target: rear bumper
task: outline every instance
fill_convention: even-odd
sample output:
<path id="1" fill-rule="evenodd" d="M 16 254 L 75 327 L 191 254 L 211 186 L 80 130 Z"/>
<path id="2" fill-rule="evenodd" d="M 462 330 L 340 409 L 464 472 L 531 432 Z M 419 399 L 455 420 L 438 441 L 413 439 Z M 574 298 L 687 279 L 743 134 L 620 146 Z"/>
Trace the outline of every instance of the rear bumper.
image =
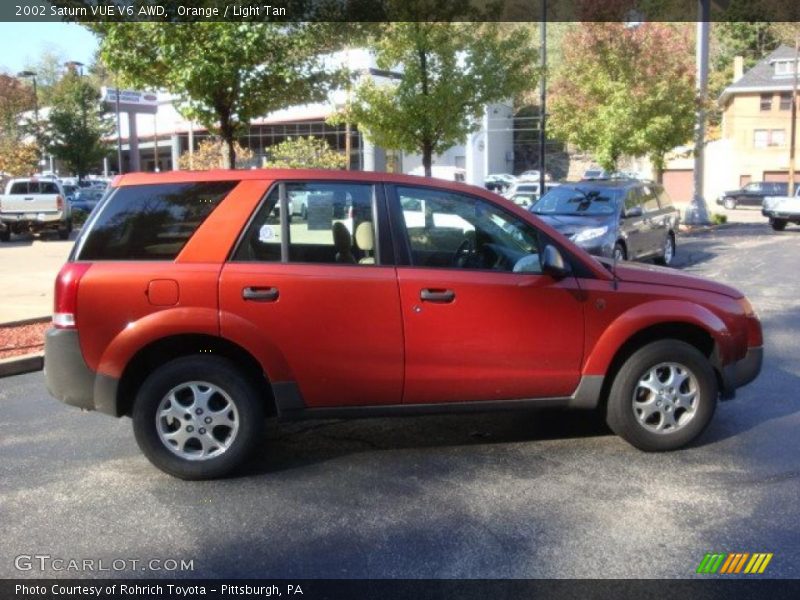
<path id="1" fill-rule="evenodd" d="M 64 403 L 87 410 L 95 410 L 118 417 L 116 398 L 117 379 L 97 374 L 86 365 L 80 347 L 78 332 L 74 330 L 52 328 L 47 331 L 45 338 L 45 347 L 44 370 L 47 388 L 51 395 Z"/>
<path id="2" fill-rule="evenodd" d="M 763 347 L 749 347 L 744 358 L 728 365 L 723 370 L 723 398 L 729 398 L 733 397 L 735 390 L 748 384 L 754 380 L 759 374 L 761 370 L 763 361 Z"/>

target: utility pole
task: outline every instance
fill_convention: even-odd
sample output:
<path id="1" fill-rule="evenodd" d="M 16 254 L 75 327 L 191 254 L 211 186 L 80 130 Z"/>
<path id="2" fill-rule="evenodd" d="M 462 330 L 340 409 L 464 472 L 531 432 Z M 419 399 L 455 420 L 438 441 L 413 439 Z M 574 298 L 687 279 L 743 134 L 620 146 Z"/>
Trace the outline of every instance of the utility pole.
<path id="1" fill-rule="evenodd" d="M 123 161 L 121 137 L 120 99 L 120 91 L 118 78 L 115 78 L 115 101 L 116 115 L 117 137 L 117 148 L 118 168 L 117 173 L 118 175 L 123 173 Z"/>
<path id="2" fill-rule="evenodd" d="M 540 115 L 539 148 L 539 197 L 543 196 L 545 192 L 545 170 L 546 162 L 545 158 L 546 136 L 546 83 L 547 49 L 546 37 L 547 27 L 547 0 L 541 0 L 540 47 Z"/>
<path id="3" fill-rule="evenodd" d="M 788 195 L 794 196 L 795 190 L 796 164 L 795 166 L 796 143 L 797 100 L 798 88 L 798 69 L 800 69 L 800 34 L 797 34 L 795 42 L 795 55 L 793 85 L 791 113 L 790 136 L 789 171 Z"/>
<path id="4" fill-rule="evenodd" d="M 708 211 L 704 197 L 704 172 L 705 126 L 706 112 L 704 106 L 707 99 L 707 95 L 709 64 L 709 36 L 710 0 L 698 0 L 699 6 L 699 19 L 697 23 L 696 62 L 697 75 L 696 80 L 696 88 L 699 106 L 696 115 L 694 155 L 694 191 L 692 200 L 686 211 L 685 222 L 689 224 L 704 225 L 709 223 Z"/>

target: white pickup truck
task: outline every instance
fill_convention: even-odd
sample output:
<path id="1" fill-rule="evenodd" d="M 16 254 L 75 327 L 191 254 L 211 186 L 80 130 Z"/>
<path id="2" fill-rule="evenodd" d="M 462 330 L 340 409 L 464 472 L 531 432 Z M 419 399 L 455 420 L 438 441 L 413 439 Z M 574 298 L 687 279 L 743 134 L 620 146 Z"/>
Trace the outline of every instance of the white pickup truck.
<path id="1" fill-rule="evenodd" d="M 24 178 L 14 178 L 7 183 L 4 195 L 0 196 L 0 241 L 7 242 L 12 234 L 31 232 L 35 233 L 47 230 L 57 231 L 59 239 L 67 240 L 72 229 L 71 211 L 60 183 L 54 179 Z"/>
<path id="2" fill-rule="evenodd" d="M 764 198 L 762 205 L 762 215 L 768 217 L 771 227 L 776 231 L 783 231 L 788 223 L 800 224 L 800 182 L 795 187 L 795 196 L 768 196 Z"/>

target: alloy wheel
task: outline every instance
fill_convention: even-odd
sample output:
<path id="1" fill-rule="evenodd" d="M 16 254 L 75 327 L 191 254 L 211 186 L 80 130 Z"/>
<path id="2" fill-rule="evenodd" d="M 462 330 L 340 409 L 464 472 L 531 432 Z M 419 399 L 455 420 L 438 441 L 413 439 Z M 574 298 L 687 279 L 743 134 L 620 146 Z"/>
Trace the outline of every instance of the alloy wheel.
<path id="1" fill-rule="evenodd" d="M 216 385 L 201 381 L 191 381 L 180 384 L 168 392 L 161 401 L 156 412 L 156 428 L 160 441 L 172 452 L 181 458 L 194 461 L 211 459 L 224 453 L 233 443 L 238 433 L 240 420 L 236 404 L 226 392 Z"/>
<path id="2" fill-rule="evenodd" d="M 640 425 L 650 431 L 661 434 L 668 434 L 684 428 L 695 417 L 700 399 L 699 387 L 696 376 L 685 366 L 678 363 L 671 362 L 657 364 L 641 376 L 633 393 L 632 406 L 635 416 Z"/>

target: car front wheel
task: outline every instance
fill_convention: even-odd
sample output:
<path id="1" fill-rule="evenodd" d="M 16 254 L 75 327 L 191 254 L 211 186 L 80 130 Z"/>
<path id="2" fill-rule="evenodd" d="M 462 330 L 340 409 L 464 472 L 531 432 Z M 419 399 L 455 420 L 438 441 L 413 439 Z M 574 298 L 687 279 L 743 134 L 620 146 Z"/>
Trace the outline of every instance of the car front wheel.
<path id="1" fill-rule="evenodd" d="M 716 406 L 718 391 L 716 376 L 708 359 L 693 346 L 678 340 L 661 340 L 644 346 L 631 355 L 618 372 L 612 384 L 607 406 L 607 423 L 614 432 L 637 448 L 646 451 L 665 451 L 677 449 L 689 443 L 702 433 L 712 418 Z"/>
<path id="2" fill-rule="evenodd" d="M 736 209 L 737 205 L 735 199 L 731 198 L 725 198 L 723 202 L 724 207 L 729 210 L 731 210 Z"/>
<path id="3" fill-rule="evenodd" d="M 193 356 L 176 359 L 165 364 L 152 373 L 143 383 L 136 396 L 133 412 L 133 427 L 137 442 L 143 452 L 156 467 L 174 476 L 184 479 L 209 479 L 227 475 L 242 463 L 252 452 L 262 437 L 264 425 L 263 405 L 257 392 L 232 362 L 220 357 Z"/>

